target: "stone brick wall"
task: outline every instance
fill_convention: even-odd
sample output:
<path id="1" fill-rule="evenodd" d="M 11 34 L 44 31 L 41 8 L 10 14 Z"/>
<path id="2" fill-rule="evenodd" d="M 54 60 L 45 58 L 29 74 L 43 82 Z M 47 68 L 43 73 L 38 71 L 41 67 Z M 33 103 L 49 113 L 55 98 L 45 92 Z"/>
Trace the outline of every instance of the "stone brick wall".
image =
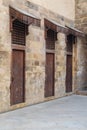
<path id="1" fill-rule="evenodd" d="M 65 90 L 66 92 L 65 88 L 65 84 L 66 78 L 65 80 L 66 76 L 66 52 L 65 54 L 66 50 L 66 45 L 65 40 L 66 42 L 65 38 L 65 34 L 59 33 L 58 33 L 57 37 L 58 41 L 56 43 L 56 57 L 55 55 L 56 59 L 56 67 L 55 72 L 56 70 L 55 81 L 55 89 L 56 87 L 55 92 L 56 97 L 60 97 L 65 95 Z"/>
<path id="2" fill-rule="evenodd" d="M 78 49 L 77 56 L 77 60 L 78 58 L 77 64 L 78 62 L 77 66 L 78 64 L 77 69 L 77 85 L 79 89 L 85 89 L 83 88 L 87 87 L 87 39 L 85 38 L 82 39 L 81 37 L 79 40 L 78 38 L 77 51 Z M 87 0 L 76 0 L 76 27 L 82 31 L 86 34 L 87 32 Z"/>
<path id="3" fill-rule="evenodd" d="M 73 21 L 66 18 L 47 9 L 40 6 L 35 5 L 31 3 L 31 6 L 27 5 L 26 2 L 28 1 L 24 0 L 3 0 L 1 5 L 0 6 L 0 19 L 1 17 L 0 24 L 0 50 L 0 112 L 11 110 L 29 105 L 36 103 L 42 102 L 46 100 L 53 99 L 67 95 L 65 91 L 65 87 L 66 69 L 66 39 L 66 35 L 62 33 L 58 33 L 57 39 L 58 39 L 55 44 L 56 44 L 55 57 L 55 96 L 51 98 L 45 99 L 44 96 L 45 76 L 45 66 L 46 56 L 45 58 L 46 50 L 45 44 L 44 27 L 44 18 L 52 19 L 63 25 L 67 24 L 67 25 L 71 26 L 75 25 Z M 29 35 L 27 35 L 26 40 L 26 65 L 25 70 L 26 68 L 26 73 L 25 78 L 26 76 L 25 91 L 26 96 L 25 99 L 25 103 L 20 104 L 12 106 L 10 106 L 10 87 L 11 79 L 10 81 L 11 75 L 11 50 L 12 52 L 11 43 L 11 33 L 9 27 L 9 5 L 11 5 L 15 8 L 16 7 L 24 10 L 30 13 L 35 15 L 41 19 L 41 27 L 37 27 L 32 25 L 29 26 Z M 75 67 L 73 67 L 73 80 L 75 76 L 74 77 L 76 70 L 75 72 Z M 73 61 L 75 60 L 75 56 L 73 56 Z M 73 82 L 73 91 L 74 89 L 74 80 Z M 75 44 L 73 47 L 75 48 Z"/>
<path id="4" fill-rule="evenodd" d="M 39 101 L 40 102 L 42 102 L 44 99 L 44 90 L 45 74 L 45 48 L 43 40 L 44 41 L 43 37 L 44 39 L 44 32 L 39 28 L 31 25 L 29 28 L 29 35 L 27 37 L 27 41 L 26 46 L 27 44 L 26 49 L 27 47 L 26 54 L 26 84 L 27 88 L 26 99 L 28 103 L 30 102 L 31 104 L 36 103 Z"/>
<path id="5" fill-rule="evenodd" d="M 34 3 L 42 6 L 46 8 L 47 9 L 52 10 L 54 12 L 64 16 L 65 17 L 70 19 L 73 20 L 75 19 L 75 0 L 66 0 L 68 1 L 64 0 L 27 0 L 33 2 L 34 2 Z M 31 5 L 30 5 L 31 7 L 33 6 Z"/>
<path id="6" fill-rule="evenodd" d="M 76 27 L 77 27 L 85 33 L 87 32 L 87 1 L 85 0 L 76 0 L 76 17 L 75 15 L 76 21 Z"/>
<path id="7" fill-rule="evenodd" d="M 1 25 L 0 28 L 0 111 L 7 111 L 9 109 L 10 103 L 10 90 L 9 92 L 10 88 L 9 90 L 10 86 L 10 72 L 11 56 L 11 35 L 9 31 L 9 9 L 2 5 L 2 3 L 0 3 L 0 18 L 1 16 L 0 25 Z"/>

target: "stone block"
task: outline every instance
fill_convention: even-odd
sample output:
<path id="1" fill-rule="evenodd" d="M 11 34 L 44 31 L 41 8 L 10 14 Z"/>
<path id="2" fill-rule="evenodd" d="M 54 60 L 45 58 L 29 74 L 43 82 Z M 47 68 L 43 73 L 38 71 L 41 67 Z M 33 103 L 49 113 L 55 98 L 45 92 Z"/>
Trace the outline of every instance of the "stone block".
<path id="1" fill-rule="evenodd" d="M 31 9 L 36 10 L 34 11 L 38 11 L 38 6 L 36 4 L 29 2 L 31 1 L 26 1 L 25 5 Z"/>

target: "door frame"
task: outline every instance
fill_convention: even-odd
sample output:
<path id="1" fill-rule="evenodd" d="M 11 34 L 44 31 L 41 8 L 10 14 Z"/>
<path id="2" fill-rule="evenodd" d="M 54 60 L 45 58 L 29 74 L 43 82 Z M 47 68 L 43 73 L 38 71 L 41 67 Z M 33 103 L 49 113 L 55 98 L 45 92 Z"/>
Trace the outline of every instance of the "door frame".
<path id="1" fill-rule="evenodd" d="M 26 35 L 27 35 L 26 31 L 28 30 L 28 25 L 27 27 L 24 23 L 25 29 L 25 34 L 24 32 L 25 38 L 25 44 L 24 45 L 18 44 L 13 44 L 12 41 L 12 32 L 11 35 L 11 75 L 10 82 L 11 80 L 10 89 L 10 105 L 12 106 L 13 105 L 17 105 L 12 103 L 12 101 L 11 97 L 12 99 L 11 92 L 12 86 L 11 88 L 12 82 L 12 71 L 13 67 L 12 69 L 13 65 L 12 67 L 13 62 L 12 64 L 13 60 L 12 57 L 13 59 L 13 50 L 24 51 L 24 59 L 23 63 L 24 61 L 23 66 L 24 66 L 23 71 L 23 81 L 24 79 L 23 88 L 24 92 L 23 93 L 24 97 L 23 95 L 23 104 L 25 101 L 25 65 L 26 57 L 25 53 L 26 49 Z M 19 20 L 19 22 L 20 22 L 20 21 Z M 12 25 L 13 27 L 13 24 Z M 14 30 L 13 29 L 13 31 L 14 31 Z M 19 102 L 19 104 L 20 104 L 20 103 Z"/>
<path id="2" fill-rule="evenodd" d="M 46 96 L 46 89 L 43 90 L 45 90 L 44 94 L 46 99 L 47 98 L 50 97 L 55 96 L 55 53 L 52 51 L 46 51 L 45 59 L 46 59 L 46 55 L 49 54 L 53 54 L 53 95 L 51 96 Z M 46 87 L 46 62 L 45 64 L 45 89 Z"/>
<path id="3" fill-rule="evenodd" d="M 67 47 L 66 54 L 66 79 L 65 83 L 66 87 L 66 93 L 71 93 L 73 90 L 73 45 L 75 42 L 75 36 L 72 34 L 68 34 L 66 37 L 67 41 L 66 39 L 66 49 Z M 67 87 L 68 89 L 67 84 L 67 72 L 68 74 L 67 69 L 67 57 L 70 56 L 72 57 L 72 78 L 71 83 L 72 81 L 71 91 L 68 90 Z"/>
<path id="4" fill-rule="evenodd" d="M 24 51 L 24 55 L 23 66 L 24 66 L 23 71 L 23 102 L 21 103 L 25 102 L 25 63 L 26 59 L 25 54 L 25 47 L 17 45 L 12 45 L 11 56 L 11 75 L 10 82 L 11 80 L 10 89 L 10 105 L 12 106 L 13 105 L 17 105 L 12 103 L 12 101 L 11 97 L 12 99 L 11 92 L 12 86 L 11 88 L 12 82 L 12 77 L 13 65 L 12 67 L 13 61 L 13 50 L 22 51 Z"/>
<path id="5" fill-rule="evenodd" d="M 68 93 L 72 92 L 73 87 L 72 89 L 73 85 L 73 76 L 72 74 L 72 78 L 70 82 L 71 82 L 70 90 L 68 87 L 67 84 L 67 78 L 68 72 L 69 74 L 67 67 L 68 69 L 68 56 L 71 56 L 71 61 L 72 59 L 71 65 L 72 69 L 71 72 L 73 72 L 73 63 L 72 54 L 67 54 L 66 57 L 66 93 Z"/>
<path id="6" fill-rule="evenodd" d="M 46 55 L 47 53 L 51 53 L 54 54 L 54 64 L 53 62 L 54 66 L 53 70 L 54 68 L 54 79 L 53 80 L 54 84 L 53 88 L 54 86 L 54 93 L 53 91 L 54 95 L 52 96 L 55 96 L 55 42 L 57 39 L 57 32 L 58 34 L 57 30 L 57 26 L 53 23 L 46 19 L 44 19 L 44 27 L 45 25 L 44 31 L 45 45 L 45 50 L 46 48 L 45 55 L 45 65 L 46 63 Z M 49 30 L 53 31 L 54 34 L 53 35 L 54 47 L 50 48 L 50 47 L 45 44 L 47 44 L 48 32 L 49 31 L 51 31 Z M 44 89 L 44 97 L 47 98 L 45 95 L 45 88 Z M 46 65 L 45 67 L 45 77 L 46 75 Z M 46 88 L 46 76 L 45 78 L 45 86 Z M 50 97 L 51 97 L 51 96 L 50 95 Z"/>

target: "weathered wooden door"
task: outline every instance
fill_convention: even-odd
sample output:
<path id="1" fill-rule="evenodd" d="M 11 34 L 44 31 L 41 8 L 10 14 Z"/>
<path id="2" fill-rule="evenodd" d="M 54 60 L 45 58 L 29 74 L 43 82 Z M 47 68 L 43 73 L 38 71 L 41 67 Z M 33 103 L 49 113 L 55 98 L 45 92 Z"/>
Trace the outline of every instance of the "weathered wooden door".
<path id="1" fill-rule="evenodd" d="M 46 70 L 45 68 L 46 73 L 45 86 L 45 97 L 55 96 L 54 95 L 54 54 L 50 53 L 46 53 Z"/>
<path id="2" fill-rule="evenodd" d="M 66 68 L 66 92 L 72 92 L 72 55 L 67 55 Z"/>
<path id="3" fill-rule="evenodd" d="M 25 52 L 21 50 L 14 50 L 16 49 L 12 50 L 12 70 L 11 74 L 12 72 L 11 77 L 11 105 L 20 103 L 24 102 L 24 72 L 25 64 L 24 66 L 25 60 Z"/>

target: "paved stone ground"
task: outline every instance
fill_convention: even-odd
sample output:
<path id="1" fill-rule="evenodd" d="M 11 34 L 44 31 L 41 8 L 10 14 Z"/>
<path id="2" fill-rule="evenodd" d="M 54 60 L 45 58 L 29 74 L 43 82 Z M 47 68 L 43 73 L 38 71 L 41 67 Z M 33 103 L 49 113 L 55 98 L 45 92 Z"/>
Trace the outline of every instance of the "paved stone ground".
<path id="1" fill-rule="evenodd" d="M 87 130 L 87 96 L 83 96 L 71 95 L 73 96 L 66 97 L 51 101 L 44 103 L 39 104 L 31 106 L 21 109 L 10 112 L 4 113 L 5 114 L 0 114 L 0 130 Z"/>

